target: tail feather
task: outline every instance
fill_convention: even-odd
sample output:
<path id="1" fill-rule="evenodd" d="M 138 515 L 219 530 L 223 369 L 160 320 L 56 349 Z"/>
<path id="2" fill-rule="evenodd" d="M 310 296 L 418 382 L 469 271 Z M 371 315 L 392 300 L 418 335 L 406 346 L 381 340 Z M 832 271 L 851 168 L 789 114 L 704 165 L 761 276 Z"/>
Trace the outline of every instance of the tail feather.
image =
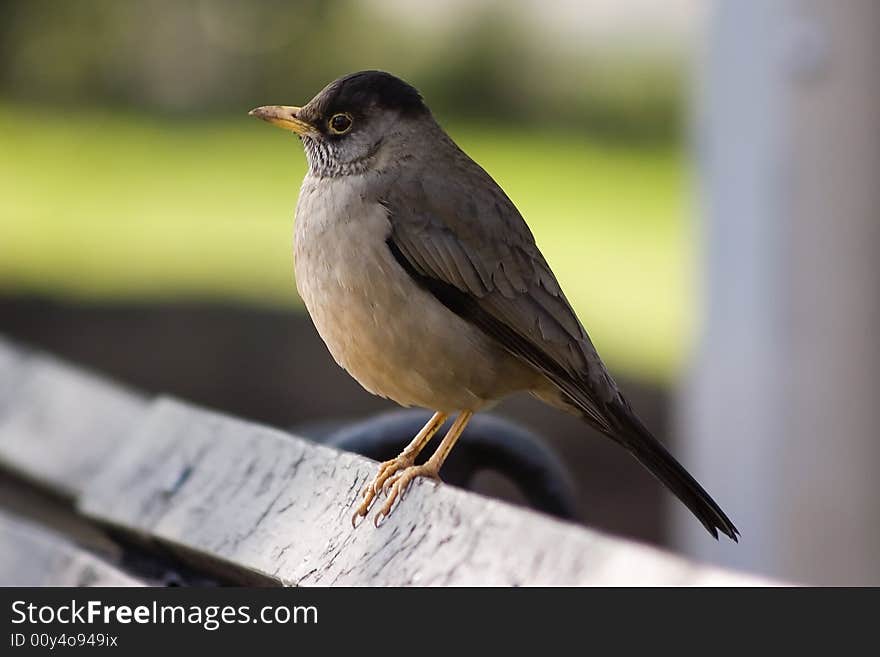
<path id="1" fill-rule="evenodd" d="M 626 448 L 636 459 L 685 504 L 716 540 L 719 531 L 738 543 L 739 532 L 721 508 L 703 488 L 648 430 L 625 403 L 615 403 L 610 410 L 616 424 L 615 431 L 602 431 Z"/>
<path id="2" fill-rule="evenodd" d="M 683 503 L 717 540 L 719 531 L 738 543 L 739 532 L 719 506 L 703 488 L 651 433 L 638 418 L 625 399 L 615 387 L 603 403 L 597 403 L 587 389 L 572 385 L 560 377 L 561 383 L 551 381 L 543 388 L 533 390 L 532 394 L 546 403 L 579 417 L 588 424 L 626 449 Z"/>

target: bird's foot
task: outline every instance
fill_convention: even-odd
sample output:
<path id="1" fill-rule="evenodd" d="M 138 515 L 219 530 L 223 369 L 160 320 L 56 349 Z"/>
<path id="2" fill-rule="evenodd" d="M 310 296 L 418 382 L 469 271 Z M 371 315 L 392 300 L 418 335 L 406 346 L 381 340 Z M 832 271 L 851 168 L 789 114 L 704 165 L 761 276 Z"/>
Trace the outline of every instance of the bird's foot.
<path id="1" fill-rule="evenodd" d="M 366 516 L 374 501 L 379 491 L 384 489 L 385 484 L 395 475 L 400 472 L 405 471 L 413 466 L 416 456 L 403 453 L 393 459 L 384 462 L 380 464 L 378 473 L 371 483 L 365 486 L 361 492 L 362 502 L 355 513 L 352 518 L 352 525 L 355 526 L 358 519 Z"/>
<path id="2" fill-rule="evenodd" d="M 383 519 L 389 515 L 396 500 L 403 497 L 413 479 L 420 476 L 432 479 L 439 483 L 441 481 L 439 475 L 439 467 L 430 461 L 420 465 L 411 465 L 396 472 L 385 481 L 382 489 L 387 495 L 387 499 L 375 516 L 374 523 L 377 527 Z"/>

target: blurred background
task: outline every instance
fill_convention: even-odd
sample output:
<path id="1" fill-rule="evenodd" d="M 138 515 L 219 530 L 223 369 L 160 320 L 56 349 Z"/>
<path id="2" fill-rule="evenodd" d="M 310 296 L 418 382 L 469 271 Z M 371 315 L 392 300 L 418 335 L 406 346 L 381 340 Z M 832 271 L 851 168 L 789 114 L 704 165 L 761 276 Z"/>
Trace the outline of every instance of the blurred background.
<path id="1" fill-rule="evenodd" d="M 335 365 L 300 307 L 292 275 L 292 219 L 305 161 L 299 142 L 246 116 L 249 108 L 266 104 L 302 104 L 340 74 L 370 68 L 389 70 L 416 85 L 452 137 L 493 175 L 518 206 L 604 358 L 646 422 L 716 498 L 744 534 L 741 546 L 715 544 L 629 456 L 567 417 L 519 396 L 496 409 L 542 436 L 568 466 L 576 485 L 577 518 L 586 524 L 749 570 L 815 583 L 880 583 L 880 488 L 873 481 L 880 458 L 873 408 L 880 365 L 874 332 L 880 317 L 877 194 L 879 168 L 878 7 L 871 2 L 656 0 L 467 1 L 327 0 L 298 2 L 229 0 L 60 3 L 44 0 L 0 0 L 0 331 L 152 392 L 170 394 L 280 427 L 361 417 L 393 406 L 366 394 Z M 516 498 L 504 485 L 488 481 L 485 489 Z"/>

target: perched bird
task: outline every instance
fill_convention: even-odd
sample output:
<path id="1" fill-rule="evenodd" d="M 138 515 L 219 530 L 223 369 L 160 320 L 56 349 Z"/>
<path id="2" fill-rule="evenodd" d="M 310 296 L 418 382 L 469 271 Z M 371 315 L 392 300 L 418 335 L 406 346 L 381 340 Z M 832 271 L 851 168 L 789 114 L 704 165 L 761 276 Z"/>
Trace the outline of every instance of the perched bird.
<path id="1" fill-rule="evenodd" d="M 638 419 L 606 369 L 515 205 L 489 175 L 462 151 L 442 129 L 416 89 L 385 71 L 363 71 L 336 79 L 303 107 L 267 106 L 254 109 L 249 114 L 296 133 L 302 141 L 308 162 L 295 214 L 295 272 L 298 291 L 332 357 L 368 391 L 401 404 L 433 410 L 434 415 L 398 457 L 382 463 L 352 520 L 366 515 L 380 491 L 388 494 L 374 521 L 383 519 L 416 476 L 439 479 L 439 470 L 473 414 L 512 393 L 525 390 L 546 403 L 573 414 L 625 448 L 680 499 L 716 539 L 719 531 L 736 541 L 739 532 L 717 504 Z M 451 414 L 458 415 L 431 458 L 420 465 L 414 460 Z"/>

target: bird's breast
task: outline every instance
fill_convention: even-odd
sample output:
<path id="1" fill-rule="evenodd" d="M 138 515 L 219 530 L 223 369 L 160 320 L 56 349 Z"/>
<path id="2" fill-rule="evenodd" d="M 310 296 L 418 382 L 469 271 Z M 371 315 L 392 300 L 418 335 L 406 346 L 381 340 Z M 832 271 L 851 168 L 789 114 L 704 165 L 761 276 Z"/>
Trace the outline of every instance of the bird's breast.
<path id="1" fill-rule="evenodd" d="M 296 210 L 295 227 L 295 269 L 297 289 L 319 329 L 354 332 L 376 322 L 380 310 L 393 301 L 387 278 L 390 262 L 385 241 L 390 230 L 390 224 L 384 209 L 378 202 L 367 202 L 363 187 L 356 182 L 346 179 L 317 179 L 306 177 Z"/>

